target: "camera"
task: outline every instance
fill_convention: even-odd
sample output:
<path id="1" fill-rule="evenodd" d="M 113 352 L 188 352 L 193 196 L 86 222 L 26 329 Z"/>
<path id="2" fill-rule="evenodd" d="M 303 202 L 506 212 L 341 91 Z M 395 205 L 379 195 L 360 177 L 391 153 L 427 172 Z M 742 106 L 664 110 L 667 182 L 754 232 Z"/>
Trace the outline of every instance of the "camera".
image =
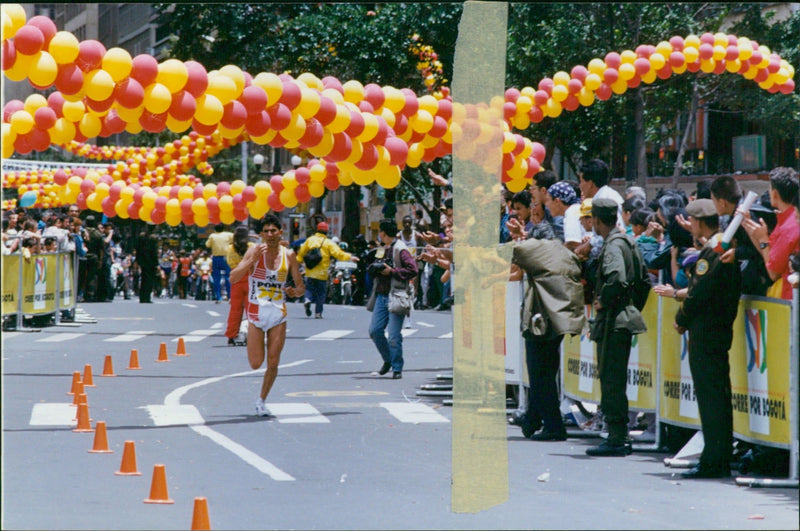
<path id="1" fill-rule="evenodd" d="M 368 273 L 372 276 L 376 276 L 382 272 L 385 268 L 386 262 L 382 260 L 377 260 L 373 262 L 368 266 Z"/>

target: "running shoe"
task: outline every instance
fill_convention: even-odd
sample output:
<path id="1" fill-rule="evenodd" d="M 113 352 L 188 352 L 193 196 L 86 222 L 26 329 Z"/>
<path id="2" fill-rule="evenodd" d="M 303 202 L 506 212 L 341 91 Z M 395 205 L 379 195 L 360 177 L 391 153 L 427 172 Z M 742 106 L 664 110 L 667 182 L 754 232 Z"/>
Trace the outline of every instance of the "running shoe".
<path id="1" fill-rule="evenodd" d="M 264 401 L 258 398 L 255 403 L 256 415 L 264 417 L 266 416 L 270 416 L 271 414 L 266 405 Z"/>

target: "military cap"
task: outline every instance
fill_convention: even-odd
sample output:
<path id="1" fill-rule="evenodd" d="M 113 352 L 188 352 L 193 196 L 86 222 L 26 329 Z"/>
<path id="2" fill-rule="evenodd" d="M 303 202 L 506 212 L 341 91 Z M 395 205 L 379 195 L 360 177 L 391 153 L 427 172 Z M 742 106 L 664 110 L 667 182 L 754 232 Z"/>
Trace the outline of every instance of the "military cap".
<path id="1" fill-rule="evenodd" d="M 691 216 L 695 218 L 699 218 L 717 216 L 718 214 L 713 202 L 711 199 L 697 199 L 690 202 L 686 207 L 686 212 Z"/>
<path id="2" fill-rule="evenodd" d="M 608 198 L 598 198 L 592 201 L 592 216 L 607 216 L 616 215 L 619 207 L 618 203 L 612 199 Z"/>

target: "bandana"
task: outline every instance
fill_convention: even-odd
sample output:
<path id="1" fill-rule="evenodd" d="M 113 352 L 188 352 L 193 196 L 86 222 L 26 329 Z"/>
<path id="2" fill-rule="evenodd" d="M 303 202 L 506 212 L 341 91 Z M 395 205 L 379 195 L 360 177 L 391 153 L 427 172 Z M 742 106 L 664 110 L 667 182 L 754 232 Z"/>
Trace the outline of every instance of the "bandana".
<path id="1" fill-rule="evenodd" d="M 573 188 L 570 184 L 564 181 L 553 183 L 547 190 L 553 199 L 558 199 L 568 206 L 577 202 L 577 197 Z"/>

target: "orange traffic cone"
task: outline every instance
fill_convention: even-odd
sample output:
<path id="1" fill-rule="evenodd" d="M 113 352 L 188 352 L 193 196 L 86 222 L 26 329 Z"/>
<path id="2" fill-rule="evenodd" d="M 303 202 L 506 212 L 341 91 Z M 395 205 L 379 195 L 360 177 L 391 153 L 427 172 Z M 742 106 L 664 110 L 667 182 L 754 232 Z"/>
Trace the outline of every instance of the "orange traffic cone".
<path id="1" fill-rule="evenodd" d="M 141 370 L 139 363 L 138 356 L 138 352 L 136 349 L 132 349 L 131 351 L 129 363 L 128 370 Z"/>
<path id="2" fill-rule="evenodd" d="M 115 475 L 138 476 L 142 474 L 137 471 L 135 452 L 135 442 L 131 440 L 125 441 L 120 470 L 115 472 Z"/>
<path id="3" fill-rule="evenodd" d="M 194 501 L 194 507 L 191 528 L 192 531 L 202 531 L 211 530 L 209 519 L 207 501 L 207 497 L 196 497 Z"/>
<path id="4" fill-rule="evenodd" d="M 106 421 L 97 421 L 95 435 L 92 449 L 88 450 L 89 453 L 113 453 L 113 451 L 109 449 L 108 445 L 106 427 Z"/>
<path id="5" fill-rule="evenodd" d="M 79 371 L 74 371 L 73 376 L 71 387 L 70 391 L 65 394 L 70 395 L 74 395 L 75 393 L 76 387 L 78 383 L 82 381 L 81 379 L 81 375 Z"/>
<path id="6" fill-rule="evenodd" d="M 77 404 L 73 404 L 79 407 L 82 404 L 87 406 L 88 408 L 88 401 L 87 396 L 85 393 L 81 392 L 80 394 L 76 395 L 77 397 Z M 72 420 L 78 421 L 79 419 L 78 414 L 79 416 L 79 412 L 80 411 L 76 412 L 76 417 Z M 89 418 L 89 422 L 92 422 L 94 419 Z"/>
<path id="7" fill-rule="evenodd" d="M 160 362 L 168 362 L 170 361 L 168 357 L 167 352 L 166 343 L 161 343 L 160 345 L 158 359 L 155 361 Z"/>
<path id="8" fill-rule="evenodd" d="M 184 338 L 182 337 L 181 336 L 178 340 L 177 350 L 175 354 L 175 356 L 187 356 L 188 354 L 185 349 L 185 345 Z"/>
<path id="9" fill-rule="evenodd" d="M 78 405 L 78 420 L 77 427 L 71 431 L 76 432 L 93 432 L 95 431 L 91 426 L 89 417 L 88 406 L 85 402 Z"/>
<path id="10" fill-rule="evenodd" d="M 80 403 L 79 398 L 81 394 L 84 394 L 84 385 L 82 381 L 78 381 L 78 382 L 75 387 L 75 391 L 73 397 L 73 405 L 77 405 Z"/>
<path id="11" fill-rule="evenodd" d="M 105 358 L 103 371 L 102 376 L 107 377 L 112 377 L 116 376 L 114 373 L 113 368 L 112 359 L 110 355 L 106 355 Z"/>
<path id="12" fill-rule="evenodd" d="M 84 369 L 83 382 L 84 387 L 97 387 L 93 382 L 92 367 L 90 364 L 86 364 Z"/>
<path id="13" fill-rule="evenodd" d="M 145 503 L 168 504 L 173 504 L 174 500 L 169 498 L 168 495 L 165 470 L 165 465 L 161 464 L 155 464 L 154 467 L 151 485 L 150 496 L 144 500 Z"/>

